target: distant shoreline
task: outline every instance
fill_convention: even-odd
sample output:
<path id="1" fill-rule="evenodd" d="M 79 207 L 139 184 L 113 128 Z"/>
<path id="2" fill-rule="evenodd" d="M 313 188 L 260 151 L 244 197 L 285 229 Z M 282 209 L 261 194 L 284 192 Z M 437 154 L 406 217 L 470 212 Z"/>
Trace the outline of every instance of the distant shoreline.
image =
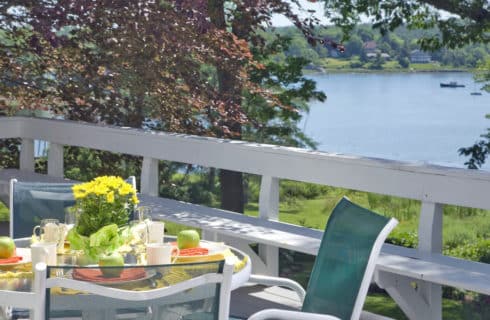
<path id="1" fill-rule="evenodd" d="M 469 73 L 473 72 L 472 70 L 456 69 L 436 69 L 432 70 L 428 69 L 427 70 L 403 69 L 391 69 L 381 70 L 359 69 L 328 69 L 324 68 L 321 70 L 303 69 L 303 74 L 308 75 L 317 75 L 337 73 L 337 74 L 344 73 L 371 73 L 375 74 L 392 73 L 448 73 L 452 72 L 459 73 Z"/>
<path id="2" fill-rule="evenodd" d="M 305 74 L 332 73 L 399 73 L 438 72 L 466 72 L 470 73 L 478 71 L 476 70 L 478 69 L 465 66 L 456 67 L 448 65 L 442 65 L 438 62 L 422 63 L 410 63 L 407 68 L 402 68 L 396 60 L 388 60 L 376 68 L 373 67 L 373 61 L 361 63 L 358 59 L 344 59 L 324 58 L 309 64 L 303 70 Z"/>

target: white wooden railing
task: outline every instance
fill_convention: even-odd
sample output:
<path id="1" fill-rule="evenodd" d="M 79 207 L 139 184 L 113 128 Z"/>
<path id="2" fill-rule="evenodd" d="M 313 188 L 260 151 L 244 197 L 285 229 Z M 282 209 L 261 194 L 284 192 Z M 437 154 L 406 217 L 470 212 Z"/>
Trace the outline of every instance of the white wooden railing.
<path id="1" fill-rule="evenodd" d="M 278 220 L 279 188 L 279 179 L 288 179 L 420 200 L 422 204 L 419 225 L 419 253 L 424 254 L 440 254 L 442 250 L 442 208 L 446 204 L 485 209 L 490 209 L 490 173 L 421 164 L 343 155 L 270 145 L 169 133 L 147 131 L 130 128 L 113 127 L 66 121 L 16 117 L 2 117 L 0 121 L 0 138 L 23 138 L 20 159 L 20 169 L 34 171 L 34 152 L 33 143 L 35 139 L 49 141 L 48 160 L 48 174 L 63 177 L 63 146 L 71 145 L 134 155 L 143 157 L 141 181 L 141 193 L 158 195 L 158 160 L 166 160 L 255 174 L 262 176 L 259 204 L 260 219 Z M 423 313 L 425 319 L 441 319 L 441 285 L 423 281 L 414 294 L 418 298 L 411 299 L 404 290 L 388 292 L 401 304 L 423 309 L 422 313 L 412 313 L 411 319 Z M 277 247 L 263 247 L 260 254 L 267 263 L 272 274 L 277 268 Z M 426 303 L 426 308 L 415 305 L 421 296 Z M 394 279 L 384 281 L 398 281 L 404 275 L 395 273 Z"/>

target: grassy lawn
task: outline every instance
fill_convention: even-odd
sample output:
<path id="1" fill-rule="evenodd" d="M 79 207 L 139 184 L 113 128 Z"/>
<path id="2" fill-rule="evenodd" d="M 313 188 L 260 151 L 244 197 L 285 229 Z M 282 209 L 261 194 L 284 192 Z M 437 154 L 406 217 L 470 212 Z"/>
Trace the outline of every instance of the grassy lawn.
<path id="1" fill-rule="evenodd" d="M 462 69 L 463 68 L 452 67 L 454 66 L 441 66 L 440 64 L 436 62 L 431 62 L 433 63 L 416 63 L 410 64 L 410 69 L 414 71 L 458 71 Z"/>
<path id="2" fill-rule="evenodd" d="M 400 320 L 408 319 L 405 315 L 392 299 L 388 296 L 380 293 L 377 293 L 368 295 L 364 307 L 365 310 L 378 314 Z M 475 310 L 471 307 L 463 302 L 447 299 L 443 299 L 443 319 L 447 320 L 476 319 L 485 319 L 486 313 L 482 314 L 480 310 Z"/>
<path id="3" fill-rule="evenodd" d="M 397 218 L 400 222 L 393 234 L 412 233 L 417 232 L 420 207 L 420 203 L 417 201 L 348 190 L 331 188 L 328 194 L 316 199 L 306 199 L 280 203 L 279 221 L 323 230 L 325 226 L 331 211 L 337 202 L 343 195 L 347 195 L 351 200 L 383 215 Z M 458 208 L 446 205 L 443 221 L 443 241 L 446 246 L 452 246 L 457 243 L 471 242 L 480 237 L 486 238 L 490 237 L 490 212 L 482 210 L 468 209 L 460 213 Z M 258 216 L 258 203 L 249 203 L 246 207 L 245 214 L 253 216 Z"/>
<path id="4" fill-rule="evenodd" d="M 360 62 L 358 57 L 354 57 L 350 59 L 325 58 L 320 60 L 319 65 L 328 71 L 349 72 L 424 72 L 435 71 L 433 72 L 442 71 L 461 71 L 467 68 L 448 66 L 443 66 L 436 62 L 428 63 L 411 63 L 408 68 L 402 68 L 397 60 L 388 60 L 383 63 L 383 68 L 380 70 L 372 70 L 368 68 L 371 64 L 371 60 L 362 65 L 358 66 Z"/>
<path id="5" fill-rule="evenodd" d="M 321 66 L 325 68 L 331 70 L 329 69 L 337 70 L 348 69 L 352 68 L 350 66 L 351 62 L 350 60 L 340 59 L 326 58 L 321 60 Z"/>

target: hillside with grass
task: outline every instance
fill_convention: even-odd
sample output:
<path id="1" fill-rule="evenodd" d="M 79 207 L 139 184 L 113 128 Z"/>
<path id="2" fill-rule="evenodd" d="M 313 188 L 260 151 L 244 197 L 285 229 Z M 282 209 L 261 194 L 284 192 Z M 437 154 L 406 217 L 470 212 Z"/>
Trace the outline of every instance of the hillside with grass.
<path id="1" fill-rule="evenodd" d="M 275 59 L 280 60 L 290 56 L 303 57 L 312 62 L 304 71 L 308 72 L 322 72 L 326 71 L 341 72 L 406 72 L 429 71 L 457 71 L 474 70 L 485 63 L 490 57 L 490 46 L 486 44 L 473 44 L 454 49 L 444 48 L 430 52 L 422 50 L 418 41 L 425 34 L 438 34 L 438 30 L 411 30 L 401 26 L 388 34 L 382 35 L 369 24 L 362 24 L 355 28 L 348 39 L 343 39 L 342 29 L 334 26 L 328 26 L 317 28 L 316 35 L 320 38 L 326 39 L 325 43 L 342 43 L 344 50 L 340 50 L 336 47 L 328 46 L 311 46 L 305 38 L 294 28 L 290 27 L 278 28 L 269 32 L 275 32 L 290 39 L 290 46 L 282 53 L 277 55 Z"/>

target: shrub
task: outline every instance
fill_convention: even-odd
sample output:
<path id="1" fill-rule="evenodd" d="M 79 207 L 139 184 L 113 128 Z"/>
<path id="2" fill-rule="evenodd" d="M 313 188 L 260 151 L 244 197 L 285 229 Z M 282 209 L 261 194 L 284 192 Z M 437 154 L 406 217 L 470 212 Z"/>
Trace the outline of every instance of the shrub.
<path id="1" fill-rule="evenodd" d="M 280 195 L 281 199 L 287 200 L 289 198 L 310 199 L 314 199 L 319 197 L 327 193 L 329 187 L 315 184 L 298 182 L 292 181 L 281 181 L 280 188 Z"/>
<path id="2" fill-rule="evenodd" d="M 350 67 L 353 68 L 362 68 L 364 64 L 362 62 L 358 61 L 354 61 L 350 63 Z"/>
<path id="3" fill-rule="evenodd" d="M 480 239 L 475 242 L 468 243 L 444 250 L 445 254 L 456 257 L 484 263 L 490 263 L 490 239 Z"/>
<path id="4" fill-rule="evenodd" d="M 418 243 L 418 236 L 416 232 L 397 232 L 395 229 L 387 239 L 386 242 L 389 243 L 409 248 L 413 248 L 417 247 Z"/>

